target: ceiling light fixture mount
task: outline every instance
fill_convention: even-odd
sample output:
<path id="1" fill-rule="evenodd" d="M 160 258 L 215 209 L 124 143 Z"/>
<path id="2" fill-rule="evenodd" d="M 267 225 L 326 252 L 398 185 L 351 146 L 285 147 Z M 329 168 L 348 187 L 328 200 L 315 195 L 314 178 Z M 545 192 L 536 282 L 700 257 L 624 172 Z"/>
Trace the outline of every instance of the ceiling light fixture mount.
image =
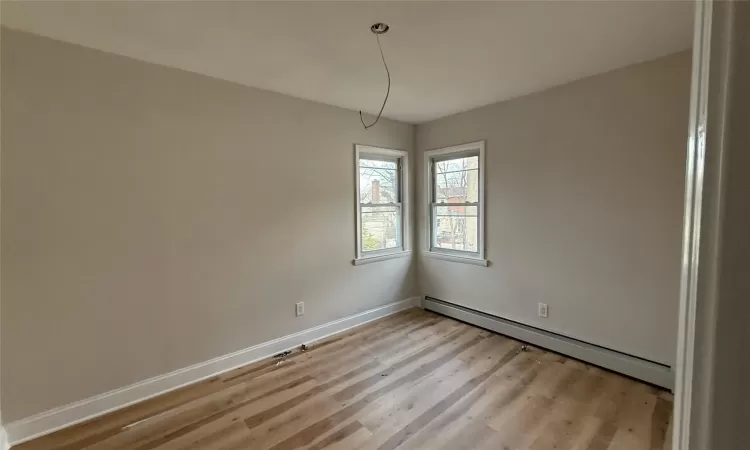
<path id="1" fill-rule="evenodd" d="M 389 96 L 391 84 L 390 72 L 389 70 L 383 54 L 383 50 L 380 41 L 380 35 L 385 34 L 390 28 L 387 24 L 379 22 L 374 24 L 370 28 L 371 32 L 375 35 L 380 52 L 381 57 L 387 76 L 388 84 L 385 98 L 378 114 L 373 123 L 369 124 L 365 124 L 361 109 L 359 112 L 361 122 L 365 129 L 367 129 L 377 124 L 381 117 Z"/>
<path id="2" fill-rule="evenodd" d="M 370 27 L 370 28 L 372 32 L 373 33 L 377 35 L 383 34 L 387 32 L 390 28 L 387 24 L 379 22 L 374 24 Z"/>

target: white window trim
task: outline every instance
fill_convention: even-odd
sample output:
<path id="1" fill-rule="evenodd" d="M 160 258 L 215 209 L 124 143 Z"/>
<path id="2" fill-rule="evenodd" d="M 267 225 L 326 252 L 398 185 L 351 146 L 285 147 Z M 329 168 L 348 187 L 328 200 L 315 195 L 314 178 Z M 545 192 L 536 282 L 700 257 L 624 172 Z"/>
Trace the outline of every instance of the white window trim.
<path id="1" fill-rule="evenodd" d="M 411 256 L 411 251 L 395 251 L 388 253 L 380 253 L 374 256 L 369 256 L 353 260 L 353 265 L 357 266 L 391 259 L 402 258 Z"/>
<path id="2" fill-rule="evenodd" d="M 411 218 L 409 180 L 409 160 L 407 151 L 362 145 L 355 145 L 355 156 L 354 160 L 356 220 L 355 234 L 356 238 L 356 246 L 355 259 L 352 261 L 353 265 L 359 265 L 402 257 L 410 256 L 411 252 L 410 227 Z M 362 249 L 361 216 L 360 188 L 359 161 L 361 156 L 384 156 L 394 158 L 400 158 L 401 162 L 400 166 L 401 170 L 400 177 L 401 207 L 401 247 L 364 253 Z"/>
<path id="3" fill-rule="evenodd" d="M 483 266 L 488 266 L 489 262 L 485 258 L 485 213 L 486 209 L 485 198 L 485 171 L 485 140 L 427 151 L 424 154 L 424 161 L 425 175 L 424 179 L 425 187 L 425 195 L 424 246 L 422 254 L 426 256 L 451 261 Z M 479 158 L 479 204 L 477 209 L 478 213 L 478 252 L 474 253 L 433 247 L 432 213 L 433 191 L 432 186 L 433 166 L 432 162 L 434 158 L 450 155 L 460 156 L 460 153 L 478 152 Z"/>

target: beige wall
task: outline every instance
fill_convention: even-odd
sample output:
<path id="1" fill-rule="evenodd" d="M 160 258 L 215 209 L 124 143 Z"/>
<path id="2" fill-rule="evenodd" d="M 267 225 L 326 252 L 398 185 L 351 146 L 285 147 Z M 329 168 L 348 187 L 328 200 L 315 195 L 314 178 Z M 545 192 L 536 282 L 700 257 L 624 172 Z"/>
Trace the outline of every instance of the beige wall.
<path id="1" fill-rule="evenodd" d="M 424 294 L 659 362 L 672 365 L 675 361 L 680 267 L 684 174 L 689 103 L 690 53 L 686 52 L 589 78 L 538 93 L 463 113 L 417 127 L 418 199 L 423 199 L 423 160 L 421 151 L 486 139 L 486 252 L 491 264 L 488 268 L 420 257 L 417 276 Z M 537 318 L 537 302 L 549 303 L 549 319 Z M 418 230 L 423 230 L 425 206 L 418 206 Z"/>
<path id="2" fill-rule="evenodd" d="M 416 294 L 415 277 L 408 258 L 354 267 L 354 143 L 412 149 L 413 126 L 383 120 L 371 130 L 363 130 L 357 113 L 2 29 L 2 394 L 3 420 L 10 421 L 100 393 Z M 306 316 L 294 317 L 294 302 L 306 301 Z"/>

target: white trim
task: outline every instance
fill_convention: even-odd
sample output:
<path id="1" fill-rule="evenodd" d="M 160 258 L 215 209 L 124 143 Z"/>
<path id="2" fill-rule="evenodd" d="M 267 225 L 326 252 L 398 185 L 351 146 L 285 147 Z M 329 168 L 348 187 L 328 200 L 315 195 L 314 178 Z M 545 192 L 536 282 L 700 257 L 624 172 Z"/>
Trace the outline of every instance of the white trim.
<path id="1" fill-rule="evenodd" d="M 0 427 L 0 450 L 8 450 L 11 448 L 10 447 L 5 429 L 2 427 Z"/>
<path id="2" fill-rule="evenodd" d="M 402 252 L 380 254 L 380 255 L 359 258 L 352 261 L 353 265 L 357 266 L 386 260 L 408 257 L 411 255 L 411 251 L 400 251 Z"/>
<path id="3" fill-rule="evenodd" d="M 431 157 L 447 155 L 448 154 L 457 154 L 461 153 L 474 151 L 478 150 L 483 151 L 484 149 L 485 141 L 483 140 L 447 147 L 437 149 L 427 150 L 425 153 L 430 155 Z"/>
<path id="4" fill-rule="evenodd" d="M 710 273 L 715 265 L 717 245 L 709 241 L 701 255 L 701 237 L 712 233 L 708 228 L 702 229 L 703 201 L 705 195 L 720 195 L 717 188 L 711 193 L 711 186 L 704 186 L 706 178 L 706 136 L 708 117 L 713 7 L 713 0 L 698 0 L 695 11 L 692 77 L 685 188 L 682 260 L 682 272 L 678 326 L 675 395 L 673 419 L 673 449 L 680 450 L 703 447 L 696 441 L 691 447 L 691 428 L 699 424 L 692 424 L 695 374 L 697 369 L 695 360 L 696 350 L 696 326 L 699 295 L 706 311 L 710 311 L 710 306 L 716 302 L 715 293 L 710 288 L 699 291 L 699 284 L 709 284 Z M 717 164 L 712 177 L 714 186 L 722 185 L 721 164 Z M 717 147 L 713 161 L 720 161 L 722 149 Z M 699 405 L 703 410 L 709 405 Z M 702 383 L 711 383 L 707 378 Z M 721 206 L 716 203 L 717 212 Z M 719 129 L 711 133 L 721 133 Z M 707 372 L 703 377 L 711 377 Z"/>
<path id="5" fill-rule="evenodd" d="M 436 149 L 424 151 L 424 176 L 425 192 L 424 199 L 426 210 L 423 233 L 424 234 L 423 251 L 432 255 L 447 255 L 453 257 L 457 254 L 461 254 L 460 258 L 486 262 L 485 255 L 486 238 L 485 233 L 486 212 L 485 193 L 486 183 L 485 140 Z M 433 219 L 432 208 L 433 196 L 432 181 L 432 160 L 439 157 L 453 154 L 457 156 L 469 152 L 478 152 L 479 158 L 479 166 L 478 170 L 479 180 L 479 196 L 477 204 L 471 206 L 477 206 L 478 220 L 478 249 L 476 253 L 460 251 L 444 251 L 433 246 L 433 236 L 432 227 Z M 442 259 L 456 261 L 448 257 Z"/>
<path id="6" fill-rule="evenodd" d="M 423 256 L 437 259 L 460 263 L 482 266 L 486 267 L 489 265 L 489 261 L 485 259 L 473 258 L 449 254 L 430 251 L 422 252 Z"/>
<path id="7" fill-rule="evenodd" d="M 412 297 L 405 300 L 386 305 L 254 346 L 143 381 L 80 401 L 60 407 L 23 419 L 6 424 L 5 429 L 10 443 L 15 445 L 129 406 L 271 356 L 275 354 L 323 339 L 395 313 L 421 305 L 422 297 Z"/>
<path id="8" fill-rule="evenodd" d="M 375 155 L 380 155 L 387 156 L 395 158 L 401 158 L 405 156 L 408 156 L 408 152 L 402 150 L 371 146 L 355 144 L 355 148 L 357 151 L 357 153 L 361 153 Z"/>
<path id="9" fill-rule="evenodd" d="M 674 388 L 674 380 L 673 373 L 668 367 L 560 335 L 524 325 L 487 314 L 429 298 L 424 298 L 423 303 L 424 308 L 510 337 L 602 367 L 669 389 Z"/>
<path id="10" fill-rule="evenodd" d="M 355 144 L 354 172 L 355 180 L 356 224 L 355 233 L 355 262 L 369 257 L 362 252 L 361 223 L 361 210 L 362 206 L 360 196 L 360 187 L 359 164 L 360 155 L 380 155 L 400 159 L 399 187 L 401 203 L 391 205 L 401 207 L 401 246 L 394 248 L 373 252 L 370 257 L 380 256 L 386 254 L 396 254 L 411 251 L 410 226 L 411 220 L 409 178 L 409 155 L 407 151 L 384 148 Z M 387 205 L 369 205 L 373 206 L 389 206 Z"/>

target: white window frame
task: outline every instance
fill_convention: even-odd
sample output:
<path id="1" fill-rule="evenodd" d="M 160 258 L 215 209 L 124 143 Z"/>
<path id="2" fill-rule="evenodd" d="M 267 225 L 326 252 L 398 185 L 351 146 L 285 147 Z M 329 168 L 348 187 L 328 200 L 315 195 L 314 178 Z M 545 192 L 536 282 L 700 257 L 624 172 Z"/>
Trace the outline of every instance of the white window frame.
<path id="1" fill-rule="evenodd" d="M 426 214 L 424 224 L 424 234 L 425 238 L 423 255 L 451 261 L 484 266 L 488 266 L 488 262 L 485 258 L 485 212 L 486 208 L 485 199 L 485 140 L 437 149 L 426 151 L 424 155 L 425 179 L 425 194 Z M 478 180 L 479 191 L 478 202 L 472 202 L 457 204 L 461 206 L 476 206 L 478 218 L 478 243 L 476 252 L 440 248 L 435 246 L 435 235 L 434 231 L 435 223 L 434 211 L 436 207 L 442 205 L 435 202 L 434 181 L 434 164 L 442 160 L 476 155 L 479 157 Z"/>
<path id="2" fill-rule="evenodd" d="M 411 217 L 410 213 L 409 170 L 409 160 L 407 151 L 362 145 L 355 145 L 355 156 L 354 161 L 355 177 L 356 227 L 356 256 L 352 264 L 358 265 L 406 256 L 410 255 L 410 227 Z M 393 159 L 399 161 L 399 171 L 398 175 L 399 181 L 399 203 L 378 204 L 384 206 L 399 206 L 401 210 L 401 216 L 400 220 L 401 226 L 400 247 L 365 252 L 362 248 L 362 207 L 372 206 L 372 204 L 362 204 L 360 198 L 360 157 L 365 159 L 369 157 L 375 159 Z"/>

